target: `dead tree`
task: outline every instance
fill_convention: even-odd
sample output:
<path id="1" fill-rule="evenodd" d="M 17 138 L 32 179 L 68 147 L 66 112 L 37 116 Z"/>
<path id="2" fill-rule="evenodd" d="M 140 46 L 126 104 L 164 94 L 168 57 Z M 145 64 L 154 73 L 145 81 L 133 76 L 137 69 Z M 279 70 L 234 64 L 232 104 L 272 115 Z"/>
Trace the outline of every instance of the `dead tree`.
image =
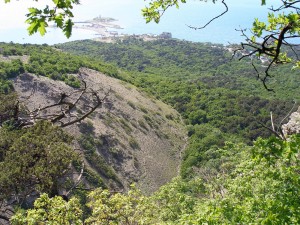
<path id="1" fill-rule="evenodd" d="M 104 92 L 101 90 L 96 90 L 89 87 L 84 79 L 81 79 L 81 88 L 75 90 L 69 93 L 64 93 L 66 92 L 59 93 L 59 98 L 54 103 L 38 107 L 31 110 L 25 109 L 24 102 L 17 101 L 14 107 L 10 109 L 14 111 L 9 113 L 12 115 L 16 127 L 21 128 L 32 126 L 39 120 L 46 120 L 52 123 L 61 127 L 66 127 L 78 123 L 82 121 L 90 115 L 98 108 L 102 107 L 104 103 L 106 103 L 110 90 Z M 34 90 L 31 95 L 25 98 L 28 99 L 34 94 Z M 80 113 L 78 113 L 77 109 L 80 109 Z"/>
<path id="2" fill-rule="evenodd" d="M 271 128 L 267 126 L 261 122 L 258 121 L 258 122 L 260 125 L 268 130 L 274 135 L 279 138 L 283 140 L 287 140 L 286 137 L 286 135 L 283 130 L 283 122 L 285 122 L 287 118 L 291 115 L 293 111 L 296 106 L 297 102 L 295 101 L 293 106 L 287 114 L 281 120 L 278 125 L 275 125 L 274 123 L 273 116 L 272 112 L 270 112 Z"/>

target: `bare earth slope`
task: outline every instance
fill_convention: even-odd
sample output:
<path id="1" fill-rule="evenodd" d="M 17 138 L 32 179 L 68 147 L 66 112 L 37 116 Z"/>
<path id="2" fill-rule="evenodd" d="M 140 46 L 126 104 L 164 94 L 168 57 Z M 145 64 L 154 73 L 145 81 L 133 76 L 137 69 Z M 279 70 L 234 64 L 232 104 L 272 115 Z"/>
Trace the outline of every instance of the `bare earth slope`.
<path id="1" fill-rule="evenodd" d="M 139 91 L 133 86 L 120 80 L 109 77 L 103 74 L 90 69 L 82 68 L 84 79 L 89 87 L 99 90 L 100 93 L 109 93 L 106 103 L 82 123 L 66 128 L 78 139 L 88 136 L 93 138 L 97 155 L 105 161 L 103 162 L 115 176 L 110 176 L 104 171 L 99 170 L 99 166 L 93 165 L 94 161 L 89 160 L 86 156 L 86 149 L 81 148 L 88 168 L 99 174 L 107 185 L 113 188 L 127 188 L 132 182 L 137 182 L 140 188 L 146 192 L 152 192 L 156 190 L 161 186 L 177 175 L 181 154 L 186 142 L 186 132 L 179 115 L 176 111 L 160 101 L 154 99 Z M 15 79 L 14 84 L 16 90 L 19 94 L 21 101 L 25 101 L 27 106 L 31 109 L 53 103 L 58 100 L 61 93 L 71 93 L 74 89 L 59 81 L 55 81 L 44 77 L 28 74 L 24 74 Z M 76 114 L 85 109 L 78 108 Z"/>

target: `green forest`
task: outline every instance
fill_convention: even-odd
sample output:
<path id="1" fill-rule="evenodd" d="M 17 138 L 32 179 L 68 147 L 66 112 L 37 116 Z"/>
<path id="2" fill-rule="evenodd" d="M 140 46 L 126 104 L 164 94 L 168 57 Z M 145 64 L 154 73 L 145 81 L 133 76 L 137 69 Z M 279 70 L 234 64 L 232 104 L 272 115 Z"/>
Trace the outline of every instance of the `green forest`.
<path id="1" fill-rule="evenodd" d="M 97 58 L 121 68 L 125 71 L 120 76 L 145 91 L 169 104 L 179 111 L 185 120 L 190 138 L 190 144 L 185 154 L 181 169 L 181 175 L 185 177 L 193 175 L 191 168 L 200 166 L 208 160 L 206 152 L 210 149 L 224 146 L 226 141 L 242 142 L 250 144 L 259 137 L 268 137 L 272 134 L 263 125 L 271 128 L 270 111 L 274 117 L 274 123 L 279 126 L 283 119 L 299 98 L 294 90 L 295 86 L 299 81 L 298 72 L 289 70 L 289 76 L 283 76 L 288 69 L 287 67 L 275 68 L 274 77 L 270 83 L 276 91 L 272 92 L 267 91 L 256 77 L 255 71 L 248 61 L 238 61 L 238 59 L 232 59 L 232 54 L 221 46 L 205 43 L 195 43 L 173 40 L 160 40 L 149 42 L 134 38 L 130 38 L 115 44 L 109 44 L 98 42 L 88 41 L 72 42 L 57 46 L 65 51 L 79 55 L 87 55 L 93 58 Z"/>
<path id="2" fill-rule="evenodd" d="M 0 197 L 3 205 L 13 202 L 14 214 L 10 219 L 11 224 L 251 224 L 300 224 L 300 203 L 299 199 L 300 181 L 299 135 L 293 135 L 283 140 L 270 131 L 272 127 L 270 113 L 272 113 L 276 130 L 287 121 L 287 114 L 297 109 L 300 95 L 297 91 L 300 82 L 297 70 L 291 70 L 288 65 L 273 68 L 271 72 L 275 75 L 268 80 L 268 85 L 274 88 L 274 92 L 267 91 L 258 78 L 248 59 L 238 60 L 226 47 L 209 43 L 196 43 L 171 39 L 161 39 L 149 42 L 132 37 L 112 43 L 102 43 L 89 40 L 72 42 L 53 46 L 5 43 L 0 43 L 0 89 L 1 93 L 0 120 Z M 70 173 L 70 165 L 80 171 L 80 156 L 71 146 L 74 136 L 46 121 L 39 121 L 33 126 L 23 128 L 16 114 L 17 95 L 13 87 L 13 79 L 24 73 L 30 73 L 65 82 L 68 86 L 80 88 L 80 81 L 75 75 L 83 67 L 93 69 L 132 84 L 149 95 L 170 105 L 180 113 L 186 125 L 188 136 L 188 145 L 183 154 L 180 172 L 174 179 L 153 193 L 144 193 L 133 183 L 128 192 L 115 192 L 107 186 L 99 176 L 90 171 L 89 181 L 93 188 L 88 190 L 81 186 L 75 188 L 67 201 L 58 195 L 58 187 L 71 188 L 74 183 L 71 179 L 63 179 L 66 174 Z M 93 154 L 92 158 L 102 172 L 114 179 L 114 175 L 103 161 Z M 87 134 L 78 141 L 86 149 L 93 149 L 94 141 Z M 38 197 L 33 203 L 26 199 L 33 193 L 38 193 Z M 264 67 L 257 59 L 257 67 Z M 7 219 L 4 214 L 0 219 Z"/>
<path id="3" fill-rule="evenodd" d="M 300 4 L 295 0 L 283 0 L 269 8 L 266 20 L 254 19 L 250 33 L 243 29 L 239 30 L 245 42 L 241 44 L 221 44 L 192 42 L 173 38 L 157 37 L 150 41 L 139 36 L 114 37 L 109 41 L 82 40 L 53 45 L 16 44 L 0 42 L 0 225 L 96 225 L 183 224 L 300 224 L 300 148 L 299 117 L 293 120 L 292 127 L 282 127 L 289 122 L 292 113 L 300 110 L 299 69 Z M 53 0 L 52 6 L 44 5 L 42 9 L 31 7 L 26 15 L 29 34 L 39 33 L 43 36 L 52 25 L 61 30 L 67 38 L 71 36 L 74 23 L 73 7 L 81 3 L 77 0 Z M 146 23 L 152 22 L 159 23 L 166 11 L 173 7 L 180 8 L 187 0 L 149 0 L 141 11 Z M 230 10 L 226 1 L 211 0 L 212 4 L 220 3 L 224 11 L 212 18 L 202 27 L 189 27 L 199 31 L 222 17 Z M 155 172 L 148 177 L 143 168 L 150 168 Z M 152 154 L 143 149 L 146 145 L 151 145 Z M 139 95 L 130 101 L 124 95 Z M 269 0 L 260 0 L 260 5 L 266 5 Z M 98 86 L 100 82 L 108 84 L 105 88 Z M 158 185 L 153 188 L 153 179 Z M 113 83 L 117 88 L 111 89 Z"/>

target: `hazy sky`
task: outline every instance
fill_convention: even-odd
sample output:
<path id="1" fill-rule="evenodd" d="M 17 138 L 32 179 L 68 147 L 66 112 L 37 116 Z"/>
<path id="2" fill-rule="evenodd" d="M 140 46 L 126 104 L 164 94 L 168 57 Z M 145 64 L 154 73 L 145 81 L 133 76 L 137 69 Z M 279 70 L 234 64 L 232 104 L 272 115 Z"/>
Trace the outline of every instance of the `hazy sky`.
<path id="1" fill-rule="evenodd" d="M 141 14 L 141 10 L 150 0 L 81 0 L 81 4 L 75 7 L 73 11 L 75 16 L 74 21 L 82 21 L 90 19 L 100 15 L 106 17 L 112 17 L 118 19 L 118 24 L 125 28 L 124 32 L 129 34 L 152 33 L 158 34 L 165 31 L 172 32 L 176 38 L 185 39 L 195 41 L 208 41 L 220 43 L 223 42 L 239 42 L 238 35 L 235 31 L 236 28 L 250 28 L 255 17 L 266 18 L 267 14 L 267 6 L 261 6 L 261 0 L 225 0 L 229 7 L 229 12 L 219 19 L 215 21 L 205 30 L 197 31 L 189 29 L 186 25 L 197 26 L 202 26 L 213 17 L 223 12 L 224 7 L 219 0 L 215 5 L 211 1 L 189 0 L 187 4 L 181 4 L 180 9 L 173 8 L 165 13 L 159 25 L 154 23 L 146 24 Z M 17 41 L 16 38 L 27 39 L 26 28 L 28 25 L 23 22 L 26 20 L 27 7 L 32 7 L 43 8 L 47 3 L 51 5 L 51 0 L 39 0 L 39 2 L 31 0 L 13 0 L 5 5 L 4 0 L 0 0 L 0 41 Z M 280 2 L 279 0 L 273 1 L 270 0 L 266 2 Z M 20 28 L 25 30 L 21 35 Z M 52 38 L 55 39 L 56 32 Z M 18 31 L 13 29 L 19 29 Z"/>
<path id="2" fill-rule="evenodd" d="M 100 14 L 104 16 L 119 16 L 122 20 L 125 15 L 127 20 L 131 20 L 142 19 L 140 9 L 147 4 L 147 1 L 141 0 L 81 0 L 81 5 L 75 7 L 74 12 L 75 17 L 79 20 L 85 19 L 89 19 Z M 45 0 L 37 2 L 30 0 L 18 0 L 20 1 L 13 0 L 5 5 L 4 0 L 0 0 L 0 29 L 16 27 L 25 27 L 24 22 L 26 19 L 25 15 L 27 12 L 27 8 L 33 6 L 43 6 L 52 2 L 48 0 Z M 222 11 L 222 6 L 218 2 L 217 6 L 210 3 L 205 3 L 194 0 L 190 0 L 187 5 L 182 5 L 181 9 L 179 10 L 174 9 L 173 12 L 167 12 L 164 17 L 174 16 L 176 14 L 184 14 L 184 10 L 191 10 L 191 15 L 196 14 L 202 17 L 208 17 Z M 255 17 L 257 8 L 260 4 L 260 0 L 227 0 L 227 2 L 230 7 L 230 11 L 235 12 L 244 12 L 246 17 L 250 12 L 252 17 Z M 128 10 L 130 14 L 132 18 L 128 18 Z M 238 17 L 237 15 L 237 19 L 244 19 Z M 190 18 L 186 18 L 187 22 Z M 251 12 L 252 8 L 255 10 Z M 178 18 L 172 18 L 176 20 Z"/>

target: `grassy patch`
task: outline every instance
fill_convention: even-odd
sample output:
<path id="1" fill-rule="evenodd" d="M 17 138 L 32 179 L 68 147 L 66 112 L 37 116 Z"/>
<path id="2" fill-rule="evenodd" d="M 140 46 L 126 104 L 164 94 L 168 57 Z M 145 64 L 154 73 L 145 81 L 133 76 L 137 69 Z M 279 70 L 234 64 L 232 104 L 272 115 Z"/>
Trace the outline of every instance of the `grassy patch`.
<path id="1" fill-rule="evenodd" d="M 146 130 L 147 131 L 149 131 L 148 127 L 146 125 L 143 120 L 138 120 L 138 122 L 139 126 Z"/>
<path id="2" fill-rule="evenodd" d="M 130 101 L 127 102 L 127 103 L 131 108 L 136 109 L 136 107 L 134 103 Z"/>
<path id="3" fill-rule="evenodd" d="M 148 114 L 148 110 L 142 106 L 139 106 L 139 109 L 146 114 Z"/>
<path id="4" fill-rule="evenodd" d="M 140 147 L 137 141 L 132 137 L 131 137 L 128 142 L 129 142 L 129 145 L 134 149 L 140 149 Z"/>
<path id="5" fill-rule="evenodd" d="M 120 118 L 119 120 L 122 128 L 127 132 L 125 133 L 131 133 L 133 131 L 129 124 L 124 119 Z"/>
<path id="6" fill-rule="evenodd" d="M 81 146 L 84 150 L 84 155 L 86 159 L 95 170 L 99 173 L 108 178 L 118 181 L 118 179 L 113 169 L 106 163 L 105 159 L 101 155 L 97 153 L 97 145 L 101 144 L 101 143 L 95 140 L 92 136 L 88 134 L 89 135 L 82 135 L 79 140 L 80 147 Z"/>

